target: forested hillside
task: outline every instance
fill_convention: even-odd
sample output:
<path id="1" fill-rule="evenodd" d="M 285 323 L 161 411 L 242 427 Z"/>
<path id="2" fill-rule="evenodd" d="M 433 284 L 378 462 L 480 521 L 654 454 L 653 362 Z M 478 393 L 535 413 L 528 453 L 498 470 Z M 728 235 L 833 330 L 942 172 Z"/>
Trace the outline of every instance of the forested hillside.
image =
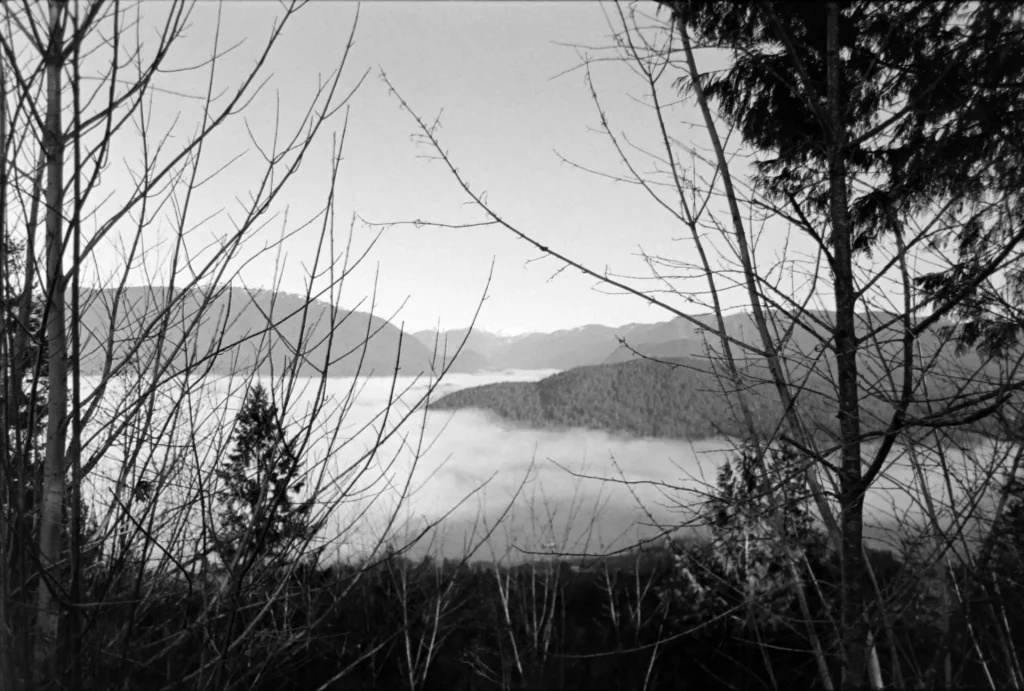
<path id="1" fill-rule="evenodd" d="M 477 408 L 490 411 L 506 419 L 538 427 L 582 427 L 640 436 L 694 439 L 738 432 L 734 411 L 729 410 L 729 398 L 720 395 L 721 386 L 713 375 L 702 371 L 707 365 L 694 359 L 679 358 L 673 361 L 675 366 L 644 360 L 635 360 L 621 364 L 581 367 L 557 374 L 535 383 L 501 383 L 459 391 L 444 397 L 431 406 L 435 409 Z M 779 417 L 767 387 L 759 387 L 752 397 L 759 416 L 767 426 Z"/>
<path id="2" fill-rule="evenodd" d="M 714 372 L 707 358 L 670 358 L 663 361 L 636 359 L 622 363 L 574 368 L 535 382 L 498 383 L 454 392 L 431 404 L 434 410 L 474 408 L 492 412 L 505 419 L 535 427 L 580 427 L 638 436 L 686 439 L 699 439 L 722 435 L 741 435 L 743 427 L 734 395 L 727 395 L 732 384 Z M 784 413 L 764 364 L 749 364 L 745 369 L 746 394 L 761 433 L 774 433 Z M 801 410 L 807 422 L 824 438 L 831 438 L 838 432 L 832 384 L 814 372 L 806 380 Z M 862 417 L 868 428 L 888 425 L 894 407 L 882 397 L 865 397 Z M 932 378 L 934 400 L 962 395 L 957 379 L 936 373 Z M 974 425 L 979 432 L 989 429 L 982 420 Z M 926 412 L 919 405 L 912 412 Z"/>

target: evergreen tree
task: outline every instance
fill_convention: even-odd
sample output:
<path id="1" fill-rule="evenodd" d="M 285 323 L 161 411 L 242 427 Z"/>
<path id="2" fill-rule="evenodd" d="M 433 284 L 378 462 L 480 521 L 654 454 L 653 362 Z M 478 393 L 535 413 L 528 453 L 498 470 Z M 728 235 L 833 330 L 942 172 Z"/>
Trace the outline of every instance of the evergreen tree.
<path id="1" fill-rule="evenodd" d="M 9 432 L 18 436 L 19 440 L 9 439 L 10 450 L 23 447 L 44 433 L 47 408 L 45 386 L 33 386 L 37 370 L 42 381 L 48 375 L 46 339 L 42 337 L 43 297 L 33 293 L 30 286 L 26 295 L 23 284 L 26 279 L 23 257 L 24 245 L 10 238 L 4 238 L 0 245 L 3 285 L 0 289 L 0 332 L 4 341 L 4 347 L 0 349 L 0 365 L 3 371 L 5 417 Z M 32 431 L 27 429 L 31 421 Z"/>
<path id="2" fill-rule="evenodd" d="M 13 630 L 29 630 L 34 624 L 35 589 L 18 585 L 38 583 L 35 558 L 39 524 L 38 515 L 42 477 L 41 455 L 45 447 L 48 409 L 48 349 L 43 326 L 44 297 L 37 292 L 25 242 L 3 231 L 0 235 L 0 419 L 0 511 L 3 515 L 7 583 L 0 584 L 0 596 L 12 604 L 9 624 Z M 19 654 L 28 656 L 27 639 L 18 639 Z"/>
<path id="3" fill-rule="evenodd" d="M 47 405 L 48 348 L 43 333 L 43 311 L 45 298 L 33 292 L 31 284 L 25 291 L 25 281 L 32 279 L 25 269 L 25 244 L 10 237 L 0 239 L 0 274 L 2 281 L 0 288 L 0 373 L 0 405 L 3 409 L 4 427 L 0 449 L 6 473 L 3 500 L 4 506 L 13 511 L 8 517 L 8 525 L 17 527 L 9 538 L 17 545 L 30 544 L 34 539 L 31 517 L 34 508 L 41 467 L 36 461 L 45 441 Z"/>
<path id="4" fill-rule="evenodd" d="M 303 489 L 300 460 L 295 455 L 278 418 L 278 408 L 270 402 L 266 389 L 258 383 L 250 388 L 236 419 L 233 448 L 226 461 L 216 472 L 223 485 L 218 497 L 220 508 L 217 547 L 224 565 L 248 570 L 256 561 L 268 566 L 279 565 L 287 561 L 319 529 L 310 516 L 314 501 L 296 502 L 296 497 Z"/>
<path id="5" fill-rule="evenodd" d="M 814 528 L 814 518 L 809 509 L 809 497 L 801 464 L 801 456 L 790 446 L 781 444 L 768 450 L 765 456 L 765 473 L 760 472 L 756 453 L 751 449 L 743 449 L 732 463 L 726 463 L 719 469 L 716 494 L 709 500 L 708 509 L 713 539 L 713 557 L 728 579 L 741 588 L 753 613 L 771 620 L 791 604 L 792 593 L 786 586 L 790 578 L 786 570 L 787 561 L 807 551 L 821 551 L 824 537 Z"/>
<path id="6" fill-rule="evenodd" d="M 920 288 L 939 306 L 953 305 L 961 343 L 998 354 L 1017 341 L 1023 324 L 1018 312 L 1024 305 L 1024 267 L 1015 266 L 1007 273 L 1004 290 L 995 290 L 986 279 L 1000 262 L 1000 251 L 1021 240 L 1024 127 L 1020 116 L 1024 100 L 1024 2 L 915 1 L 898 3 L 849 0 L 837 3 L 815 2 L 723 3 L 708 0 L 667 3 L 699 42 L 735 49 L 733 68 L 706 74 L 703 91 L 746 142 L 766 155 L 756 165 L 758 184 L 788 211 L 797 204 L 816 228 L 833 224 L 829 184 L 837 151 L 847 178 L 862 183 L 850 186 L 848 205 L 854 253 L 870 253 L 885 238 L 907 234 L 909 220 L 939 212 L 948 230 L 940 243 L 959 251 L 958 263 L 914 278 Z M 829 82 L 827 48 L 828 18 L 832 4 L 838 5 L 839 64 L 836 74 L 842 122 L 831 123 L 824 112 Z"/>
<path id="7" fill-rule="evenodd" d="M 1008 494 L 1008 502 L 1003 513 L 993 527 L 993 550 L 992 554 L 993 576 L 999 580 L 1004 581 L 1021 593 L 1024 582 L 1021 578 L 1021 570 L 1024 565 L 1024 477 L 1018 476 L 1009 479 Z"/>
<path id="8" fill-rule="evenodd" d="M 745 448 L 719 468 L 715 486 L 703 510 L 711 539 L 669 544 L 675 555 L 675 583 L 662 595 L 677 620 L 683 625 L 691 626 L 723 617 L 735 610 L 737 614 L 728 616 L 736 634 L 753 627 L 776 629 L 798 616 L 788 565 L 794 559 L 801 569 L 804 555 L 811 564 L 821 564 L 826 554 L 826 538 L 816 527 L 801 465 L 806 459 L 790 446 L 778 443 L 765 452 L 763 473 L 755 449 Z"/>
<path id="9" fill-rule="evenodd" d="M 838 547 L 840 554 L 840 678 L 843 689 L 865 686 L 872 650 L 869 600 L 872 596 L 864 547 L 864 500 L 907 420 L 924 363 L 905 356 L 906 375 L 898 409 L 889 419 L 880 451 L 865 465 L 869 422 L 860 357 L 879 341 L 858 337 L 856 314 L 872 301 L 863 288 L 883 273 L 864 281 L 861 274 L 876 252 L 907 256 L 909 246 L 948 248 L 935 271 L 903 270 L 904 294 L 916 286 L 927 299 L 905 310 L 904 353 L 911 353 L 920 333 L 952 316 L 962 347 L 976 346 L 983 355 L 1004 353 L 1017 343 L 1024 320 L 1024 208 L 1021 204 L 1022 134 L 1020 113 L 1024 105 L 1024 3 L 924 2 L 879 3 L 867 1 L 727 3 L 693 0 L 670 3 L 691 71 L 679 85 L 698 93 L 706 123 L 712 120 L 708 102 L 756 153 L 754 185 L 768 209 L 790 220 L 821 247 L 836 314 L 822 345 L 834 353 L 837 467 Z M 709 45 L 732 51 L 731 67 L 698 76 L 691 46 Z M 950 408 L 951 415 L 935 415 L 947 429 L 972 419 Z M 752 296 L 759 288 L 751 267 L 745 276 Z M 733 217 L 739 217 L 736 193 L 729 191 Z M 720 142 L 716 156 L 725 165 Z"/>

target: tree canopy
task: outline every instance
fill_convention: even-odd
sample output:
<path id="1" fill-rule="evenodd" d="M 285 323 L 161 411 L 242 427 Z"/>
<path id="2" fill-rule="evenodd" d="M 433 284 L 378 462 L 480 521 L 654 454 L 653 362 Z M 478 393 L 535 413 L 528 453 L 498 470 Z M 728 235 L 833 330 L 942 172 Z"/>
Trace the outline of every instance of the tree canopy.
<path id="1" fill-rule="evenodd" d="M 217 542 L 222 561 L 228 566 L 239 564 L 248 569 L 257 560 L 280 561 L 294 551 L 295 546 L 313 536 L 318 528 L 310 519 L 313 503 L 296 501 L 304 486 L 301 463 L 285 435 L 277 410 L 263 385 L 257 382 L 249 389 L 236 419 L 232 450 L 216 473 L 223 484 L 219 499 L 221 508 Z"/>
<path id="2" fill-rule="evenodd" d="M 998 289 L 988 281 L 1004 262 L 1007 250 L 1022 239 L 1022 157 L 1024 97 L 1024 14 L 1020 3 L 927 2 L 839 2 L 836 77 L 830 84 L 828 55 L 829 3 L 785 2 L 736 4 L 697 0 L 673 4 L 675 15 L 700 42 L 730 48 L 734 59 L 731 69 L 704 75 L 703 89 L 724 117 L 762 157 L 756 165 L 756 182 L 788 213 L 816 222 L 828 219 L 830 151 L 839 150 L 848 187 L 853 251 L 870 253 L 883 236 L 913 242 L 913 224 L 935 223 L 939 231 L 933 241 L 957 249 L 959 262 L 916 277 L 917 284 L 935 308 L 947 310 L 960 319 L 962 342 L 1000 352 L 1017 339 L 1020 320 L 1006 315 L 1019 307 L 1023 287 L 1020 265 L 1013 266 Z M 837 123 L 825 112 L 830 88 L 842 104 Z"/>

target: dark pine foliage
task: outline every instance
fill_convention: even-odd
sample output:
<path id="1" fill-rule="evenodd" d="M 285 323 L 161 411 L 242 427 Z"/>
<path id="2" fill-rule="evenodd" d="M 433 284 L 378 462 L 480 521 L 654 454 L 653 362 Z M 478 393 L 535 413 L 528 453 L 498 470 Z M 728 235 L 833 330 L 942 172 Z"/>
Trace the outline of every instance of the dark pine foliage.
<path id="1" fill-rule="evenodd" d="M 952 305 L 962 343 L 999 354 L 1018 341 L 1023 280 L 1019 265 L 1008 270 L 1004 288 L 994 289 L 986 280 L 1004 249 L 1022 240 L 1024 155 L 1024 5 L 1020 2 L 872 2 L 861 0 L 839 2 L 841 132 L 833 132 L 823 117 L 827 94 L 826 28 L 829 2 L 724 3 L 713 0 L 694 0 L 668 4 L 698 41 L 735 49 L 733 68 L 705 75 L 705 92 L 729 123 L 737 127 L 747 143 L 766 155 L 757 167 L 757 182 L 790 213 L 797 204 L 816 226 L 828 227 L 828 152 L 839 136 L 848 178 L 866 183 L 850 187 L 854 252 L 870 253 L 881 238 L 905 234 L 909 219 L 937 210 L 947 231 L 937 242 L 956 249 L 960 260 L 947 268 L 917 276 L 918 285 L 936 305 Z"/>
<path id="2" fill-rule="evenodd" d="M 319 528 L 311 522 L 312 500 L 296 503 L 296 497 L 304 487 L 301 463 L 285 435 L 276 406 L 272 404 L 265 388 L 257 382 L 249 390 L 236 419 L 233 448 L 226 461 L 216 472 L 223 485 L 218 498 L 221 507 L 217 541 L 221 559 L 226 566 L 237 560 L 244 566 L 257 559 L 279 564 L 309 540 Z"/>
<path id="3" fill-rule="evenodd" d="M 2 320 L 0 331 L 8 346 L 0 350 L 0 364 L 3 374 L 3 395 L 9 434 L 17 434 L 22 438 L 9 440 L 12 452 L 22 444 L 30 443 L 40 436 L 45 428 L 46 410 L 46 388 L 43 384 L 48 373 L 48 361 L 46 340 L 43 334 L 44 297 L 36 294 L 29 294 L 28 305 L 24 304 L 21 282 L 24 277 L 21 243 L 7 238 L 0 247 L 0 259 L 3 284 L 0 288 L 0 313 Z M 26 447 L 24 453 L 28 453 L 30 447 Z"/>
<path id="4" fill-rule="evenodd" d="M 679 583 L 673 593 L 677 608 L 689 622 L 695 624 L 738 607 L 742 610 L 735 618 L 741 632 L 754 624 L 775 629 L 799 617 L 791 588 L 790 563 L 802 569 L 804 563 L 824 564 L 827 544 L 810 509 L 810 499 L 804 475 L 807 459 L 790 446 L 780 443 L 764 450 L 762 459 L 754 448 L 742 448 L 732 460 L 720 466 L 715 487 L 703 510 L 710 530 L 708 543 L 676 551 Z"/>
<path id="5" fill-rule="evenodd" d="M 1024 561 L 1024 478 L 1019 476 L 1011 479 L 1008 489 L 1008 500 L 1005 511 L 994 528 L 992 557 L 994 581 L 1004 590 L 1003 595 L 1008 604 L 1012 602 L 1019 615 L 1024 616 L 1024 579 L 1019 567 Z"/>
<path id="6" fill-rule="evenodd" d="M 764 451 L 763 468 L 754 449 L 743 448 L 733 462 L 721 465 L 717 479 L 717 493 L 709 499 L 708 510 L 712 533 L 724 564 L 744 577 L 750 574 L 763 581 L 770 571 L 777 571 L 779 555 L 784 545 L 798 552 L 810 548 L 823 549 L 823 536 L 816 530 L 815 519 L 810 510 L 810 496 L 804 473 L 808 460 L 791 446 L 780 443 Z"/>
<path id="7" fill-rule="evenodd" d="M 409 688 L 408 651 L 426 661 L 426 646 L 432 645 L 430 662 L 418 688 L 429 689 L 768 689 L 781 687 L 821 689 L 797 608 L 790 598 L 767 599 L 762 592 L 754 609 L 746 598 L 747 583 L 723 567 L 712 541 L 691 540 L 602 559 L 505 567 L 481 563 L 414 561 L 395 556 L 373 566 L 339 565 L 300 570 L 283 583 L 272 579 L 247 594 L 235 625 L 251 633 L 222 663 L 228 669 L 219 688 L 273 690 Z M 217 604 L 202 628 L 189 625 L 210 606 L 203 594 L 179 582 L 156 581 L 130 641 L 114 640 L 129 609 L 128 598 L 119 599 L 96 615 L 86 641 L 88 688 L 199 689 L 199 672 L 217 653 L 211 642 L 222 636 L 228 602 Z M 894 582 L 901 597 L 891 612 L 900 650 L 927 662 L 941 637 L 940 618 L 918 605 L 930 583 L 908 592 L 906 566 L 891 553 L 869 553 L 882 590 L 889 596 Z M 807 590 L 812 618 L 826 620 L 837 607 L 838 566 L 835 556 L 811 551 L 806 554 L 818 586 Z M 955 688 L 985 688 L 982 665 L 974 658 L 971 640 L 963 639 L 953 650 Z M 991 623 L 979 606 L 969 610 L 970 620 L 982 636 Z M 702 598 L 681 576 L 679 565 L 685 563 L 706 591 Z M 907 688 L 918 688 L 920 670 L 903 665 Z M 271 592 L 276 593 L 272 614 L 258 618 Z M 890 669 L 887 645 L 879 649 L 883 669 Z M 541 607 L 547 594 L 553 604 L 546 614 Z M 98 654 L 114 644 L 120 655 Z M 167 637 L 180 642 L 168 651 Z"/>

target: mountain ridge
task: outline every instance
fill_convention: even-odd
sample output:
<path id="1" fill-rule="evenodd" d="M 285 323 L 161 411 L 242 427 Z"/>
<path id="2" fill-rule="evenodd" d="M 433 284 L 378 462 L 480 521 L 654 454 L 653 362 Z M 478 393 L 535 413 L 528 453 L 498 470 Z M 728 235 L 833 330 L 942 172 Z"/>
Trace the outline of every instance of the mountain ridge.
<path id="1" fill-rule="evenodd" d="M 425 330 L 414 332 L 413 336 L 427 347 L 452 350 L 465 339 L 465 347 L 480 356 L 476 364 L 492 371 L 511 369 L 571 369 L 575 367 L 622 362 L 645 356 L 657 357 L 701 357 L 716 353 L 720 347 L 715 315 L 708 313 L 691 317 L 706 325 L 703 329 L 682 316 L 656 323 L 632 323 L 616 327 L 596 324 L 548 332 L 536 332 L 502 337 L 484 330 L 462 328 L 443 331 Z M 756 352 L 760 349 L 760 337 L 752 316 L 746 312 L 735 312 L 723 317 L 729 337 L 750 343 Z M 819 336 L 798 324 L 792 331 L 787 347 L 791 352 L 805 354 L 813 352 L 820 342 Z M 895 320 L 895 316 L 884 312 L 860 314 L 860 332 L 865 333 L 882 322 Z M 810 311 L 803 316 L 807 323 L 832 322 L 832 312 Z M 789 318 L 776 315 L 774 336 L 781 337 L 790 324 Z M 744 349 L 735 346 L 734 356 L 744 358 Z"/>
<path id="2" fill-rule="evenodd" d="M 305 297 L 282 292 L 229 287 L 183 290 L 160 286 L 133 286 L 120 289 L 86 289 L 82 295 L 82 354 L 79 365 L 83 375 L 98 375 L 109 366 L 121 365 L 150 367 L 158 348 L 161 359 L 179 372 L 199 360 L 205 360 L 204 372 L 226 374 L 256 367 L 260 374 L 279 374 L 293 367 L 299 376 L 393 376 L 397 365 L 401 374 L 413 375 L 439 368 L 441 364 L 421 342 L 380 316 L 341 308 L 316 298 L 307 304 Z M 465 371 L 457 361 L 452 371 Z"/>

